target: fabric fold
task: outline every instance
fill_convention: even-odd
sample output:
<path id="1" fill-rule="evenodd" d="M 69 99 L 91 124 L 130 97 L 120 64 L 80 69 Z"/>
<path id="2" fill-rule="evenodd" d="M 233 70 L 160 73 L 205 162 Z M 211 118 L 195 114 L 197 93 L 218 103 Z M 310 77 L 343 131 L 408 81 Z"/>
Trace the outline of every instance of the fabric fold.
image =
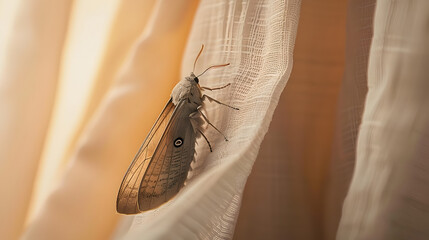
<path id="1" fill-rule="evenodd" d="M 427 62 L 429 62 L 429 30 L 427 26 L 429 18 L 429 1 L 405 1 L 377 0 L 374 21 L 374 33 L 370 53 L 368 72 L 368 90 L 362 122 L 359 132 L 355 172 L 343 207 L 343 211 L 337 236 L 338 239 L 427 239 L 429 232 L 427 227 L 429 223 L 428 200 L 429 166 L 427 162 L 429 137 L 429 96 L 427 92 L 429 87 Z"/>

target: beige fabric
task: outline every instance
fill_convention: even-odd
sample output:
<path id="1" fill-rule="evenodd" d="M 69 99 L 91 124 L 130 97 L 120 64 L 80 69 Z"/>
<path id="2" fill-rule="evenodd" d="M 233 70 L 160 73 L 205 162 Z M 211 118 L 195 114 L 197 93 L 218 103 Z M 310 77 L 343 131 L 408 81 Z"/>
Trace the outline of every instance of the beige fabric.
<path id="1" fill-rule="evenodd" d="M 200 85 L 214 87 L 232 83 L 231 89 L 206 93 L 215 98 L 241 109 L 237 111 L 212 103 L 205 104 L 206 111 L 211 122 L 222 130 L 229 139 L 226 143 L 220 135 L 211 129 L 207 129 L 207 135 L 215 151 L 210 154 L 204 139 L 197 141 L 197 160 L 192 166 L 191 176 L 185 189 L 174 199 L 157 210 L 139 215 L 134 220 L 126 239 L 215 239 L 228 239 L 232 238 L 240 204 L 243 188 L 257 154 L 262 138 L 265 134 L 282 89 L 288 80 L 292 65 L 292 49 L 294 42 L 300 3 L 299 1 L 253 1 L 233 2 L 213 0 L 202 2 L 196 14 L 183 61 L 182 73 L 188 75 L 192 67 L 193 61 L 198 52 L 200 43 L 204 42 L 207 46 L 197 65 L 196 72 L 200 72 L 209 65 L 229 62 L 232 66 L 209 72 L 200 78 Z"/>
<path id="2" fill-rule="evenodd" d="M 335 129 L 337 100 L 344 69 L 344 59 L 346 11 L 347 2 L 340 0 L 328 1 L 302 1 L 300 17 L 294 54 L 294 64 L 291 76 L 282 94 L 279 104 L 276 109 L 268 132 L 264 139 L 256 161 L 246 185 L 234 238 L 239 239 L 322 239 L 324 228 L 324 216 L 330 214 L 324 212 L 324 207 L 328 174 L 328 169 L 331 158 L 332 141 Z"/>
<path id="3" fill-rule="evenodd" d="M 429 20 L 429 2 L 424 0 L 400 1 L 378 0 L 374 20 L 374 35 L 371 48 L 368 71 L 368 94 L 358 139 L 355 172 L 344 205 L 337 237 L 341 239 L 427 239 L 429 235 L 429 190 L 428 186 L 429 180 L 428 150 L 429 146 L 429 93 L 429 67 L 429 29 L 427 24 Z"/>
<path id="4" fill-rule="evenodd" d="M 2 59 L 0 69 L 0 154 L 1 158 L 0 175 L 0 190 L 1 194 L 0 215 L 0 228 L 1 238 L 8 239 L 16 239 L 21 233 L 29 207 L 33 186 L 51 116 L 59 73 L 61 54 L 65 38 L 70 9 L 70 0 L 52 2 L 41 0 L 40 1 L 20 2 L 8 9 L 10 18 L 1 23 L 6 26 L 2 35 L 8 37 L 3 43 L 1 55 Z M 50 10 L 46 11 L 48 5 Z"/>
<path id="5" fill-rule="evenodd" d="M 168 97 L 170 90 L 179 76 L 179 72 L 182 54 L 197 2 L 183 1 L 162 1 L 158 2 L 146 31 L 141 34 L 117 81 L 100 104 L 79 139 L 66 169 L 55 190 L 49 196 L 25 232 L 24 239 L 63 239 L 106 239 L 114 230 L 119 215 L 115 213 L 115 204 L 118 187 L 122 177 L 143 137 L 150 127 Z M 137 24 L 137 30 L 142 28 Z"/>
<path id="6" fill-rule="evenodd" d="M 302 6 L 299 0 L 188 1 L 182 0 L 133 0 L 0 1 L 0 239 L 175 239 L 334 239 L 336 235 L 340 239 L 424 239 L 428 238 L 427 159 L 427 88 L 428 37 L 427 27 L 429 7 L 425 0 L 400 1 L 378 0 L 374 17 L 375 0 L 351 0 L 303 1 Z M 238 112 L 210 102 L 204 106 L 208 116 L 231 140 L 226 143 L 213 129 L 207 128 L 207 134 L 215 151 L 210 154 L 204 140 L 198 140 L 197 158 L 186 186 L 176 198 L 156 210 L 133 216 L 122 217 L 115 212 L 116 194 L 123 175 L 139 146 L 167 100 L 174 85 L 191 71 L 194 58 L 203 42 L 206 46 L 196 69 L 197 74 L 209 65 L 230 62 L 230 67 L 208 71 L 201 79 L 201 84 L 209 87 L 232 83 L 229 89 L 208 93 L 221 101 L 241 108 Z M 364 101 L 367 90 L 367 72 L 369 87 L 368 98 Z M 272 118 L 270 130 L 262 142 Z"/>

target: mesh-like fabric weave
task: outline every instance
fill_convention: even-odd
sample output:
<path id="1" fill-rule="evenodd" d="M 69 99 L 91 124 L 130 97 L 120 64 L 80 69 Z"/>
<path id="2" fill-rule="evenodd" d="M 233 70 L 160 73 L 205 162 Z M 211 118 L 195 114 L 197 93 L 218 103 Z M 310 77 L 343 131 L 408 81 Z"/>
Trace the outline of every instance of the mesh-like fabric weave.
<path id="1" fill-rule="evenodd" d="M 210 121 L 230 138 L 230 142 L 224 142 L 222 137 L 209 128 L 207 132 L 215 152 L 210 153 L 203 139 L 198 142 L 196 159 L 187 185 L 174 199 L 157 210 L 142 214 L 136 217 L 127 236 L 130 239 L 169 239 L 183 239 L 198 238 L 203 239 L 232 238 L 245 182 L 250 172 L 261 142 L 267 130 L 279 98 L 290 74 L 292 66 L 292 55 L 299 15 L 300 1 L 216 1 L 202 1 L 196 15 L 183 62 L 182 72 L 185 77 L 192 69 L 192 64 L 201 44 L 205 43 L 206 47 L 198 63 L 196 73 L 200 72 L 209 65 L 231 62 L 230 67 L 209 72 L 200 78 L 200 85 L 211 87 L 232 83 L 230 89 L 207 93 L 216 99 L 239 108 L 238 112 L 213 103 L 204 104 Z"/>
<path id="2" fill-rule="evenodd" d="M 429 98 L 428 91 L 429 87 L 428 74 L 429 50 L 428 44 L 429 34 L 427 24 L 429 20 L 429 2 L 424 0 L 408 1 L 378 0 L 374 17 L 374 31 L 369 58 L 368 71 L 368 91 L 357 143 L 356 165 L 350 187 L 344 203 L 337 239 L 427 239 L 429 235 L 429 214 L 428 210 L 429 196 L 428 158 L 429 114 L 428 108 Z"/>

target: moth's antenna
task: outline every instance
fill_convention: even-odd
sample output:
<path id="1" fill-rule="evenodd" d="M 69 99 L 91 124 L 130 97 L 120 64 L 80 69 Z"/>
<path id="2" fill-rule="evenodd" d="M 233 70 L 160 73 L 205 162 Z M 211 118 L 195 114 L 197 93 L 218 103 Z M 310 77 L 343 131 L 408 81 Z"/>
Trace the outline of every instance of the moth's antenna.
<path id="1" fill-rule="evenodd" d="M 195 68 L 197 61 L 201 54 L 204 48 L 204 44 L 202 44 L 202 46 L 194 62 L 193 71 L 194 73 L 195 69 Z"/>
<path id="2" fill-rule="evenodd" d="M 197 78 L 204 74 L 205 72 L 212 68 L 222 67 L 230 65 L 230 63 L 225 64 L 217 65 L 216 65 L 208 67 L 207 69 L 197 76 Z"/>

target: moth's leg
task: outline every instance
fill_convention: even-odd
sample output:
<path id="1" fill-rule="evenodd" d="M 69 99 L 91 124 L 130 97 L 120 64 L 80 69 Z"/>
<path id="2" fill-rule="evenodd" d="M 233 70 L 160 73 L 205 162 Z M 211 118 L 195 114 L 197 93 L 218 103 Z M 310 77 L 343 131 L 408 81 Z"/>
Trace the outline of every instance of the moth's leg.
<path id="1" fill-rule="evenodd" d="M 235 110 L 239 110 L 238 108 L 234 107 L 231 106 L 223 103 L 209 96 L 204 94 L 202 97 L 203 102 L 206 98 L 210 101 L 213 101 L 219 104 L 226 106 Z"/>
<path id="2" fill-rule="evenodd" d="M 199 112 L 197 111 L 193 112 L 189 115 L 189 118 L 194 119 L 198 117 Z"/>
<path id="3" fill-rule="evenodd" d="M 189 115 L 190 120 L 194 130 L 196 131 L 198 129 L 205 129 L 205 127 L 203 126 L 205 122 L 204 119 L 202 119 L 199 112 L 197 110 Z"/>
<path id="4" fill-rule="evenodd" d="M 200 112 L 198 111 L 196 111 L 194 112 L 189 115 L 190 119 L 191 119 L 191 123 L 195 130 L 197 131 L 203 136 L 207 143 L 209 147 L 210 151 L 211 152 L 212 152 L 212 148 L 210 143 L 208 139 L 198 127 L 199 126 L 194 126 L 193 122 L 192 120 L 196 121 L 199 117 Z"/>
<path id="5" fill-rule="evenodd" d="M 206 90 L 212 91 L 215 90 L 219 90 L 227 87 L 231 85 L 231 83 L 229 83 L 225 85 L 220 87 L 212 88 L 205 87 L 201 87 L 201 89 Z"/>
<path id="6" fill-rule="evenodd" d="M 228 140 L 224 134 L 217 128 L 213 125 L 203 113 L 200 109 L 202 107 L 198 107 L 197 110 L 208 124 L 211 126 L 224 137 L 225 141 L 229 141 Z"/>
<path id="7" fill-rule="evenodd" d="M 209 147 L 210 151 L 211 152 L 212 152 L 212 148 L 210 143 L 208 139 L 203 133 L 201 130 L 197 129 L 198 132 L 203 136 L 207 143 Z"/>

